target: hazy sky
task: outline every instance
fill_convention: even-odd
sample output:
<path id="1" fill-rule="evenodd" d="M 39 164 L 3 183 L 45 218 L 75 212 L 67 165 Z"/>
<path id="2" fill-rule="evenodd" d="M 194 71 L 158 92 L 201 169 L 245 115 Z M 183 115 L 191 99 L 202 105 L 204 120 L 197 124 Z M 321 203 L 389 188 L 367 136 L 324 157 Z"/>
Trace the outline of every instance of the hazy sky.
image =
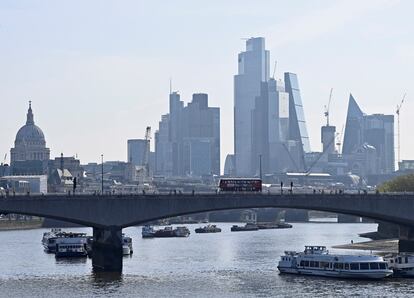
<path id="1" fill-rule="evenodd" d="M 98 160 L 103 152 L 106 160 L 126 160 L 127 138 L 143 138 L 147 124 L 157 129 L 161 115 L 168 112 L 169 77 L 173 77 L 173 89 L 179 91 L 184 101 L 189 102 L 192 93 L 205 92 L 209 94 L 210 105 L 221 107 L 222 168 L 227 153 L 233 152 L 233 76 L 237 70 L 237 54 L 245 48 L 243 37 L 264 36 L 273 61 L 277 60 L 276 77 L 282 77 L 285 71 L 298 73 L 312 150 L 320 150 L 320 126 L 325 122 L 323 112 L 328 100 L 330 88 L 334 88 L 330 122 L 340 129 L 344 125 L 349 92 L 353 94 L 364 112 L 393 114 L 404 93 L 408 92 L 406 102 L 401 112 L 402 142 L 402 159 L 414 158 L 414 139 L 411 134 L 414 127 L 414 83 L 414 1 L 375 0 L 341 1 L 224 1 L 220 0 L 196 1 L 28 1 L 1 0 L 0 8 L 0 160 L 13 146 L 16 133 L 25 122 L 28 100 L 32 100 L 36 123 L 43 129 L 52 158 L 63 152 L 66 156 L 77 155 L 83 163 Z"/>

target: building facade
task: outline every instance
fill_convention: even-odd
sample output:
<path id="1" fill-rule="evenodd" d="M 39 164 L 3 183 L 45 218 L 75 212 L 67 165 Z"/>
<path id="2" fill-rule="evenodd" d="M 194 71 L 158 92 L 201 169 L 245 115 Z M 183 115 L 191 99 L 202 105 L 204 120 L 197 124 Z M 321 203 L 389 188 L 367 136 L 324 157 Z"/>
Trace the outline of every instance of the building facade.
<path id="1" fill-rule="evenodd" d="M 34 123 L 34 115 L 31 106 L 31 102 L 29 102 L 29 108 L 27 114 L 26 124 L 19 129 L 16 136 L 14 146 L 10 151 L 11 161 L 11 171 L 13 175 L 42 175 L 47 173 L 47 166 L 50 156 L 50 149 L 46 147 L 45 137 L 42 130 Z"/>

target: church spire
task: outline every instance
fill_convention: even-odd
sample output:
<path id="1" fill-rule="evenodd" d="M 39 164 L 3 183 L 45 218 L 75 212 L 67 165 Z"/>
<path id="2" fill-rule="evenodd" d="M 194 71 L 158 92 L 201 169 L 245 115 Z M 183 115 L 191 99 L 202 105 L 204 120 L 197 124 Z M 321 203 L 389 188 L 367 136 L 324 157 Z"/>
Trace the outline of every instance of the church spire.
<path id="1" fill-rule="evenodd" d="M 34 116 L 32 112 L 31 103 L 31 101 L 29 101 L 29 107 L 27 115 L 27 118 L 26 125 L 34 125 Z"/>

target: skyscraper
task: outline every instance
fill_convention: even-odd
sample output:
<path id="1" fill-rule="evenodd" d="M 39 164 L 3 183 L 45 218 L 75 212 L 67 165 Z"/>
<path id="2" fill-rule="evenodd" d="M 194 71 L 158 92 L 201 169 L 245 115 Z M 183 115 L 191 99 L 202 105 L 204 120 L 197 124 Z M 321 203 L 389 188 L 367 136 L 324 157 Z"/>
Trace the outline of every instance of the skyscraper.
<path id="1" fill-rule="evenodd" d="M 252 175 L 254 171 L 252 165 L 252 112 L 255 106 L 256 97 L 261 95 L 261 83 L 269 81 L 269 51 L 265 50 L 265 39 L 261 37 L 256 38 L 251 38 L 246 41 L 246 51 L 239 53 L 238 58 L 238 74 L 234 76 L 234 135 L 235 157 L 235 165 L 237 176 L 247 176 Z"/>
<path id="2" fill-rule="evenodd" d="M 342 153 L 347 156 L 348 156 L 351 161 L 350 169 L 354 168 L 361 168 L 358 165 L 352 166 L 352 162 L 353 156 L 359 153 L 361 148 L 368 148 L 367 145 L 373 148 L 376 155 L 376 164 L 375 166 L 377 174 L 385 174 L 392 173 L 395 169 L 394 136 L 394 115 L 374 114 L 370 115 L 364 114 L 351 94 L 349 98 L 348 110 L 347 114 L 343 149 Z"/>

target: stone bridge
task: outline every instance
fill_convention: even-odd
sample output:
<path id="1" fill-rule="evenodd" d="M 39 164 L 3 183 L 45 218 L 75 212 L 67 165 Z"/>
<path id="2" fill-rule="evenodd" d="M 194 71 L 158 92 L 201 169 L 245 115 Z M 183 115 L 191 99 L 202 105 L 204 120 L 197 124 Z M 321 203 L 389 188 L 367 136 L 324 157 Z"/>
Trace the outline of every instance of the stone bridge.
<path id="1" fill-rule="evenodd" d="M 404 232 L 403 238 L 414 239 L 410 232 L 414 227 L 414 194 L 287 194 L 283 195 L 277 194 L 251 193 L 222 194 L 196 194 L 158 195 L 96 196 L 87 195 L 67 196 L 50 195 L 44 196 L 11 196 L 0 199 L 0 213 L 12 213 L 47 217 L 93 227 L 94 246 L 93 251 L 93 265 L 95 269 L 112 270 L 118 271 L 122 270 L 122 251 L 121 234 L 122 228 L 145 223 L 153 220 L 176 216 L 211 211 L 235 209 L 266 208 L 270 207 L 315 210 L 360 216 L 398 224 Z"/>

